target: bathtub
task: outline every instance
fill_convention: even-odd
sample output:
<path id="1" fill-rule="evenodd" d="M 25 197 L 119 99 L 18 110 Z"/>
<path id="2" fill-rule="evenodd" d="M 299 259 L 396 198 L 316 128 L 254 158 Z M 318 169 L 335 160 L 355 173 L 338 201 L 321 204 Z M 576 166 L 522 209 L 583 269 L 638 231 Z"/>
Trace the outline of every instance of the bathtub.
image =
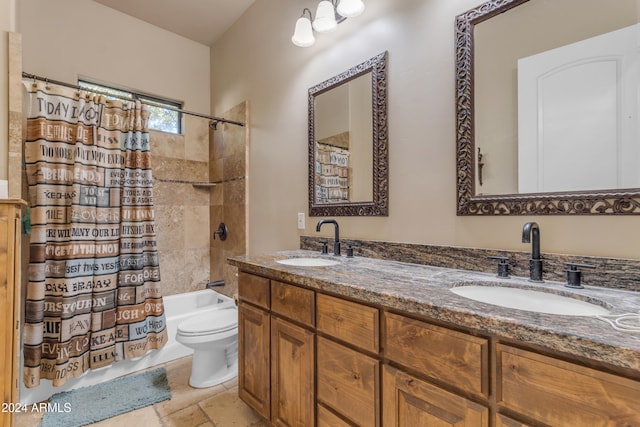
<path id="1" fill-rule="evenodd" d="M 55 393 L 92 385 L 107 381 L 192 354 L 193 350 L 177 342 L 175 338 L 178 326 L 183 321 L 206 311 L 235 308 L 235 303 L 233 299 L 210 289 L 196 291 L 163 297 L 167 324 L 168 341 L 162 349 L 152 351 L 144 356 L 133 359 L 123 360 L 106 367 L 88 371 L 80 377 L 68 380 L 63 386 L 53 388 L 51 381 L 43 379 L 38 387 L 32 388 L 26 388 L 21 382 L 20 400 L 21 404 L 30 404 L 49 399 Z"/>

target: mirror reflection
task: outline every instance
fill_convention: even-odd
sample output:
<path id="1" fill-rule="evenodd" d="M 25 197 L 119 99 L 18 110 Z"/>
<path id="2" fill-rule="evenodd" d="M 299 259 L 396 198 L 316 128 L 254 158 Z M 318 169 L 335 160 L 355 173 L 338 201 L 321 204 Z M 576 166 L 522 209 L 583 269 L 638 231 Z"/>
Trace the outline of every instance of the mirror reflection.
<path id="1" fill-rule="evenodd" d="M 373 123 L 371 111 L 372 102 L 371 79 L 373 75 L 369 72 L 319 95 L 315 99 L 315 195 L 317 204 L 372 201 L 373 197 Z"/>
<path id="2" fill-rule="evenodd" d="M 388 216 L 388 153 L 387 122 L 386 51 L 358 65 L 309 89 L 309 200 L 311 216 Z"/>
<path id="3" fill-rule="evenodd" d="M 530 0 L 475 25 L 473 29 L 474 129 L 475 195 L 495 195 L 624 189 L 640 187 L 640 152 L 638 132 L 638 112 L 640 64 L 638 57 L 638 27 L 639 5 L 637 0 Z"/>

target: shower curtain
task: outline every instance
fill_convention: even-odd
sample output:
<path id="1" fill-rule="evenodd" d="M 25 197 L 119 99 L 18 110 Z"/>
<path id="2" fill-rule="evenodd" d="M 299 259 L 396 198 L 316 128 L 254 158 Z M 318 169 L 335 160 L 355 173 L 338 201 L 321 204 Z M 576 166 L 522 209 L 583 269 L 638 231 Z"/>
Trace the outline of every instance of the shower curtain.
<path id="1" fill-rule="evenodd" d="M 42 378 L 49 379 L 58 386 L 90 369 L 104 367 L 116 361 L 141 356 L 166 344 L 167 336 L 155 234 L 149 136 L 146 126 L 149 113 L 139 102 L 107 101 L 102 97 L 64 87 L 25 81 L 27 90 L 25 158 L 31 210 L 31 240 L 24 331 L 24 382 L 27 387 L 36 387 Z"/>

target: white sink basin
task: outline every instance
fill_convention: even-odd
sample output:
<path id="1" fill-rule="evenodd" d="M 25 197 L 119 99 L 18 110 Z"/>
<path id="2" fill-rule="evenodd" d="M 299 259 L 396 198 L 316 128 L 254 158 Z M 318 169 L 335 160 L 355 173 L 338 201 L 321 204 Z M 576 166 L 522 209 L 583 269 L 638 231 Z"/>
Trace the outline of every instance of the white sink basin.
<path id="1" fill-rule="evenodd" d="M 455 294 L 478 301 L 499 306 L 541 313 L 575 316 L 583 316 L 608 314 L 609 310 L 599 305 L 561 295 L 527 289 L 499 286 L 479 286 L 473 285 L 454 287 L 450 289 Z"/>
<path id="2" fill-rule="evenodd" d="M 278 263 L 286 265 L 297 266 L 316 267 L 337 265 L 339 262 L 334 260 L 323 258 L 315 258 L 309 257 L 305 258 L 303 257 L 301 258 L 290 258 L 281 260 L 277 260 Z"/>

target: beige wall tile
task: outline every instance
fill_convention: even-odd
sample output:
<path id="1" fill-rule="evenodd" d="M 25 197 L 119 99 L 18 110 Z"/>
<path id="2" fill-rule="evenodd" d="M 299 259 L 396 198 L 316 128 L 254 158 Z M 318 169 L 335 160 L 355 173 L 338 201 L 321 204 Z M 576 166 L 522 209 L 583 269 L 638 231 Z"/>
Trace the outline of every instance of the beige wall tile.
<path id="1" fill-rule="evenodd" d="M 151 150 L 153 157 L 157 156 L 180 159 L 184 159 L 185 155 L 185 139 L 184 135 L 178 135 L 152 130 L 150 132 Z"/>
<path id="2" fill-rule="evenodd" d="M 225 275 L 224 268 L 225 251 L 220 248 L 211 248 L 210 252 L 211 256 L 211 266 L 210 273 L 212 281 L 219 280 L 225 280 L 225 289 L 222 289 L 221 292 L 227 295 L 231 295 L 226 292 L 226 285 L 227 283 Z"/>
<path id="3" fill-rule="evenodd" d="M 184 248 L 184 217 L 185 207 L 181 205 L 168 206 L 164 209 L 160 208 L 155 210 L 156 234 L 159 250 L 175 250 Z"/>
<path id="4" fill-rule="evenodd" d="M 192 160 L 201 161 L 208 158 L 209 146 L 209 120 L 197 117 L 185 115 L 185 138 L 187 142 L 185 146 L 185 160 Z"/>
<path id="5" fill-rule="evenodd" d="M 190 206 L 185 209 L 184 216 L 184 247 L 188 249 L 199 248 L 208 248 L 210 244 L 210 239 L 209 206 Z"/>
<path id="6" fill-rule="evenodd" d="M 244 254 L 245 247 L 246 231 L 245 205 L 225 205 L 223 209 L 223 215 L 229 230 L 227 239 L 224 243 L 223 248 L 228 251 L 231 251 L 239 255 Z"/>
<path id="7" fill-rule="evenodd" d="M 239 179 L 226 182 L 223 185 L 224 203 L 223 201 L 224 206 L 245 204 L 245 183 L 244 179 Z"/>
<path id="8" fill-rule="evenodd" d="M 27 193 L 23 193 L 23 183 L 20 178 L 22 175 L 22 153 L 9 153 L 8 160 L 8 172 L 9 176 L 8 185 L 8 192 L 9 198 L 14 198 L 18 199 L 27 197 Z"/>
<path id="9" fill-rule="evenodd" d="M 184 260 L 181 269 L 177 270 L 178 279 L 184 292 L 189 292 L 204 289 L 206 285 L 211 279 L 211 275 L 209 266 L 210 254 L 210 250 L 208 246 L 207 248 L 188 249 L 183 251 Z"/>
<path id="10" fill-rule="evenodd" d="M 19 33 L 9 32 L 8 35 L 8 44 L 9 54 L 8 61 L 9 83 L 9 96 L 8 111 L 22 114 L 22 37 Z"/>
<path id="11" fill-rule="evenodd" d="M 211 161 L 210 175 L 211 182 L 218 182 L 223 180 L 223 174 L 224 170 L 223 168 L 224 162 L 222 158 L 217 158 Z"/>
<path id="12" fill-rule="evenodd" d="M 212 231 L 216 229 L 220 221 L 224 221 L 228 225 L 229 232 L 226 242 L 212 241 L 211 248 L 211 276 L 213 280 L 222 278 L 225 282 L 225 287 L 219 291 L 232 297 L 237 291 L 237 282 L 236 269 L 229 266 L 226 262 L 227 257 L 246 254 L 247 229 L 246 212 L 246 183 L 244 178 L 246 173 L 246 152 L 248 144 L 246 128 L 234 125 L 226 124 L 218 127 L 218 131 L 214 133 L 214 138 L 211 148 L 211 156 L 210 160 L 211 176 L 220 177 L 224 182 L 211 191 L 211 227 Z M 244 101 L 225 113 L 222 117 L 241 122 L 246 122 L 247 105 Z"/>
<path id="13" fill-rule="evenodd" d="M 224 186 L 221 184 L 219 184 L 209 190 L 210 192 L 210 205 L 213 206 L 222 206 L 223 202 L 224 191 Z M 212 217 L 212 221 L 216 218 Z"/>
<path id="14" fill-rule="evenodd" d="M 186 160 L 183 167 L 182 174 L 185 180 L 201 182 L 209 182 L 209 161 L 202 161 Z M 206 155 L 202 157 L 206 159 Z"/>

